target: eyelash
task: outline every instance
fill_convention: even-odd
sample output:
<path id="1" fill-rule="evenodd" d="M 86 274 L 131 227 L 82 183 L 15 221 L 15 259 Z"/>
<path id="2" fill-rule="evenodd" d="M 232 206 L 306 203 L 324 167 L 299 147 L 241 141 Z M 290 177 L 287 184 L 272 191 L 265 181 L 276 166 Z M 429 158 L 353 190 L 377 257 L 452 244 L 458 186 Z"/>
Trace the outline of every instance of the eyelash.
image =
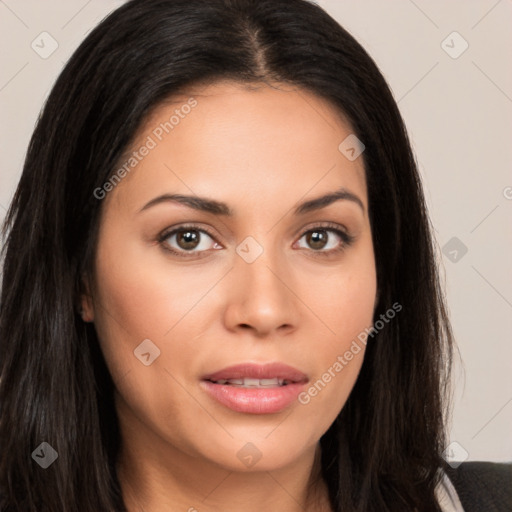
<path id="1" fill-rule="evenodd" d="M 321 257 L 328 257 L 343 251 L 353 243 L 355 237 L 340 229 L 338 225 L 331 223 L 326 223 L 312 227 L 302 233 L 299 240 L 303 238 L 306 234 L 316 231 L 326 231 L 335 233 L 342 240 L 338 247 L 326 251 L 310 249 L 312 252 Z M 207 229 L 198 227 L 192 224 L 185 224 L 171 230 L 162 232 L 159 236 L 157 240 L 164 250 L 169 252 L 179 257 L 186 258 L 192 258 L 205 251 L 194 252 L 192 251 L 177 251 L 169 246 L 166 242 L 171 236 L 180 232 L 189 230 L 203 233 L 209 236 L 217 243 L 214 235 Z"/>

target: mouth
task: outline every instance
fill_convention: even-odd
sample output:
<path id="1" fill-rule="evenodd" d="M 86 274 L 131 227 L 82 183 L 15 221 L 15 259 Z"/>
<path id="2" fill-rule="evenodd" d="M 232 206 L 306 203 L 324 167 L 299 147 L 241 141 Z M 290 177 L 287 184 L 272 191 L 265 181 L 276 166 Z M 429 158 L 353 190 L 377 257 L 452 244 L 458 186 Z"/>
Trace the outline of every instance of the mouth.
<path id="1" fill-rule="evenodd" d="M 256 414 L 264 414 L 277 413 L 290 406 L 304 388 L 308 380 L 307 375 L 292 367 L 281 363 L 259 364 L 245 363 L 238 365 L 232 366 L 203 377 L 201 381 L 201 387 L 217 402 L 237 412 Z"/>
<path id="2" fill-rule="evenodd" d="M 244 388 L 260 388 L 258 389 L 272 388 L 285 386 L 295 382 L 285 379 L 281 379 L 277 378 L 263 379 L 252 378 L 234 379 L 221 379 L 217 380 L 207 379 L 208 381 L 214 383 L 212 384 L 226 385 Z"/>

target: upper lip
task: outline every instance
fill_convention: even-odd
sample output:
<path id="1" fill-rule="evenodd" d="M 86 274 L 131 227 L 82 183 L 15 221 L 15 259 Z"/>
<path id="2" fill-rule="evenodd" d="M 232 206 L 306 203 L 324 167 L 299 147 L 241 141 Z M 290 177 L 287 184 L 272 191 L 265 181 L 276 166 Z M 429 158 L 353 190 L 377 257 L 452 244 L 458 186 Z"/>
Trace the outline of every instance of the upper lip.
<path id="1" fill-rule="evenodd" d="M 276 378 L 286 380 L 292 382 L 307 382 L 308 378 L 305 374 L 297 369 L 283 363 L 275 362 L 273 363 L 259 364 L 247 362 L 227 367 L 216 372 L 204 376 L 202 380 L 209 380 L 213 381 L 235 379 L 249 378 L 260 379 L 269 379 Z"/>

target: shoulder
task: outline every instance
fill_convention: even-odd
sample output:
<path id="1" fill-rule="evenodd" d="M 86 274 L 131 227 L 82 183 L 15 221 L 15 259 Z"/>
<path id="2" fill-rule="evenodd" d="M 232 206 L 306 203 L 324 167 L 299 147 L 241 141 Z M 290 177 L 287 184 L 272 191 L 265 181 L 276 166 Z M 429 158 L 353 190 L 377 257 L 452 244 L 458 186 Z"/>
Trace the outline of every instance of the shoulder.
<path id="1" fill-rule="evenodd" d="M 456 490 L 465 512 L 478 512 L 484 510 L 488 512 L 507 512 L 512 511 L 512 463 L 501 463 L 476 461 L 461 463 L 456 469 L 447 465 L 443 468 Z"/>

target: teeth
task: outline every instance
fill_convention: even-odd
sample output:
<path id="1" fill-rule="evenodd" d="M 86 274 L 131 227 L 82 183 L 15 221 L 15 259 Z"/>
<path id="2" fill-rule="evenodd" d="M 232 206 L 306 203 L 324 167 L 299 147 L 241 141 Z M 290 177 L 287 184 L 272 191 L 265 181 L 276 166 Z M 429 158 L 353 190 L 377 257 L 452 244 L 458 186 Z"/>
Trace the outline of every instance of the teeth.
<path id="1" fill-rule="evenodd" d="M 225 385 L 225 384 L 232 385 L 237 387 L 252 388 L 265 388 L 282 386 L 287 384 L 287 380 L 275 378 L 268 379 L 244 378 L 242 379 L 226 379 L 228 380 L 221 379 L 213 382 L 218 384 Z"/>
<path id="2" fill-rule="evenodd" d="M 259 387 L 263 386 L 263 382 L 258 379 L 250 378 L 244 378 L 243 381 L 242 385 L 245 387 Z M 267 379 L 267 381 L 272 379 L 270 379 Z M 274 384 L 277 385 L 277 382 Z"/>
<path id="3" fill-rule="evenodd" d="M 282 380 L 280 384 L 279 379 L 275 378 L 273 379 L 260 379 L 259 381 L 259 385 L 264 386 L 269 386 L 282 385 Z"/>

